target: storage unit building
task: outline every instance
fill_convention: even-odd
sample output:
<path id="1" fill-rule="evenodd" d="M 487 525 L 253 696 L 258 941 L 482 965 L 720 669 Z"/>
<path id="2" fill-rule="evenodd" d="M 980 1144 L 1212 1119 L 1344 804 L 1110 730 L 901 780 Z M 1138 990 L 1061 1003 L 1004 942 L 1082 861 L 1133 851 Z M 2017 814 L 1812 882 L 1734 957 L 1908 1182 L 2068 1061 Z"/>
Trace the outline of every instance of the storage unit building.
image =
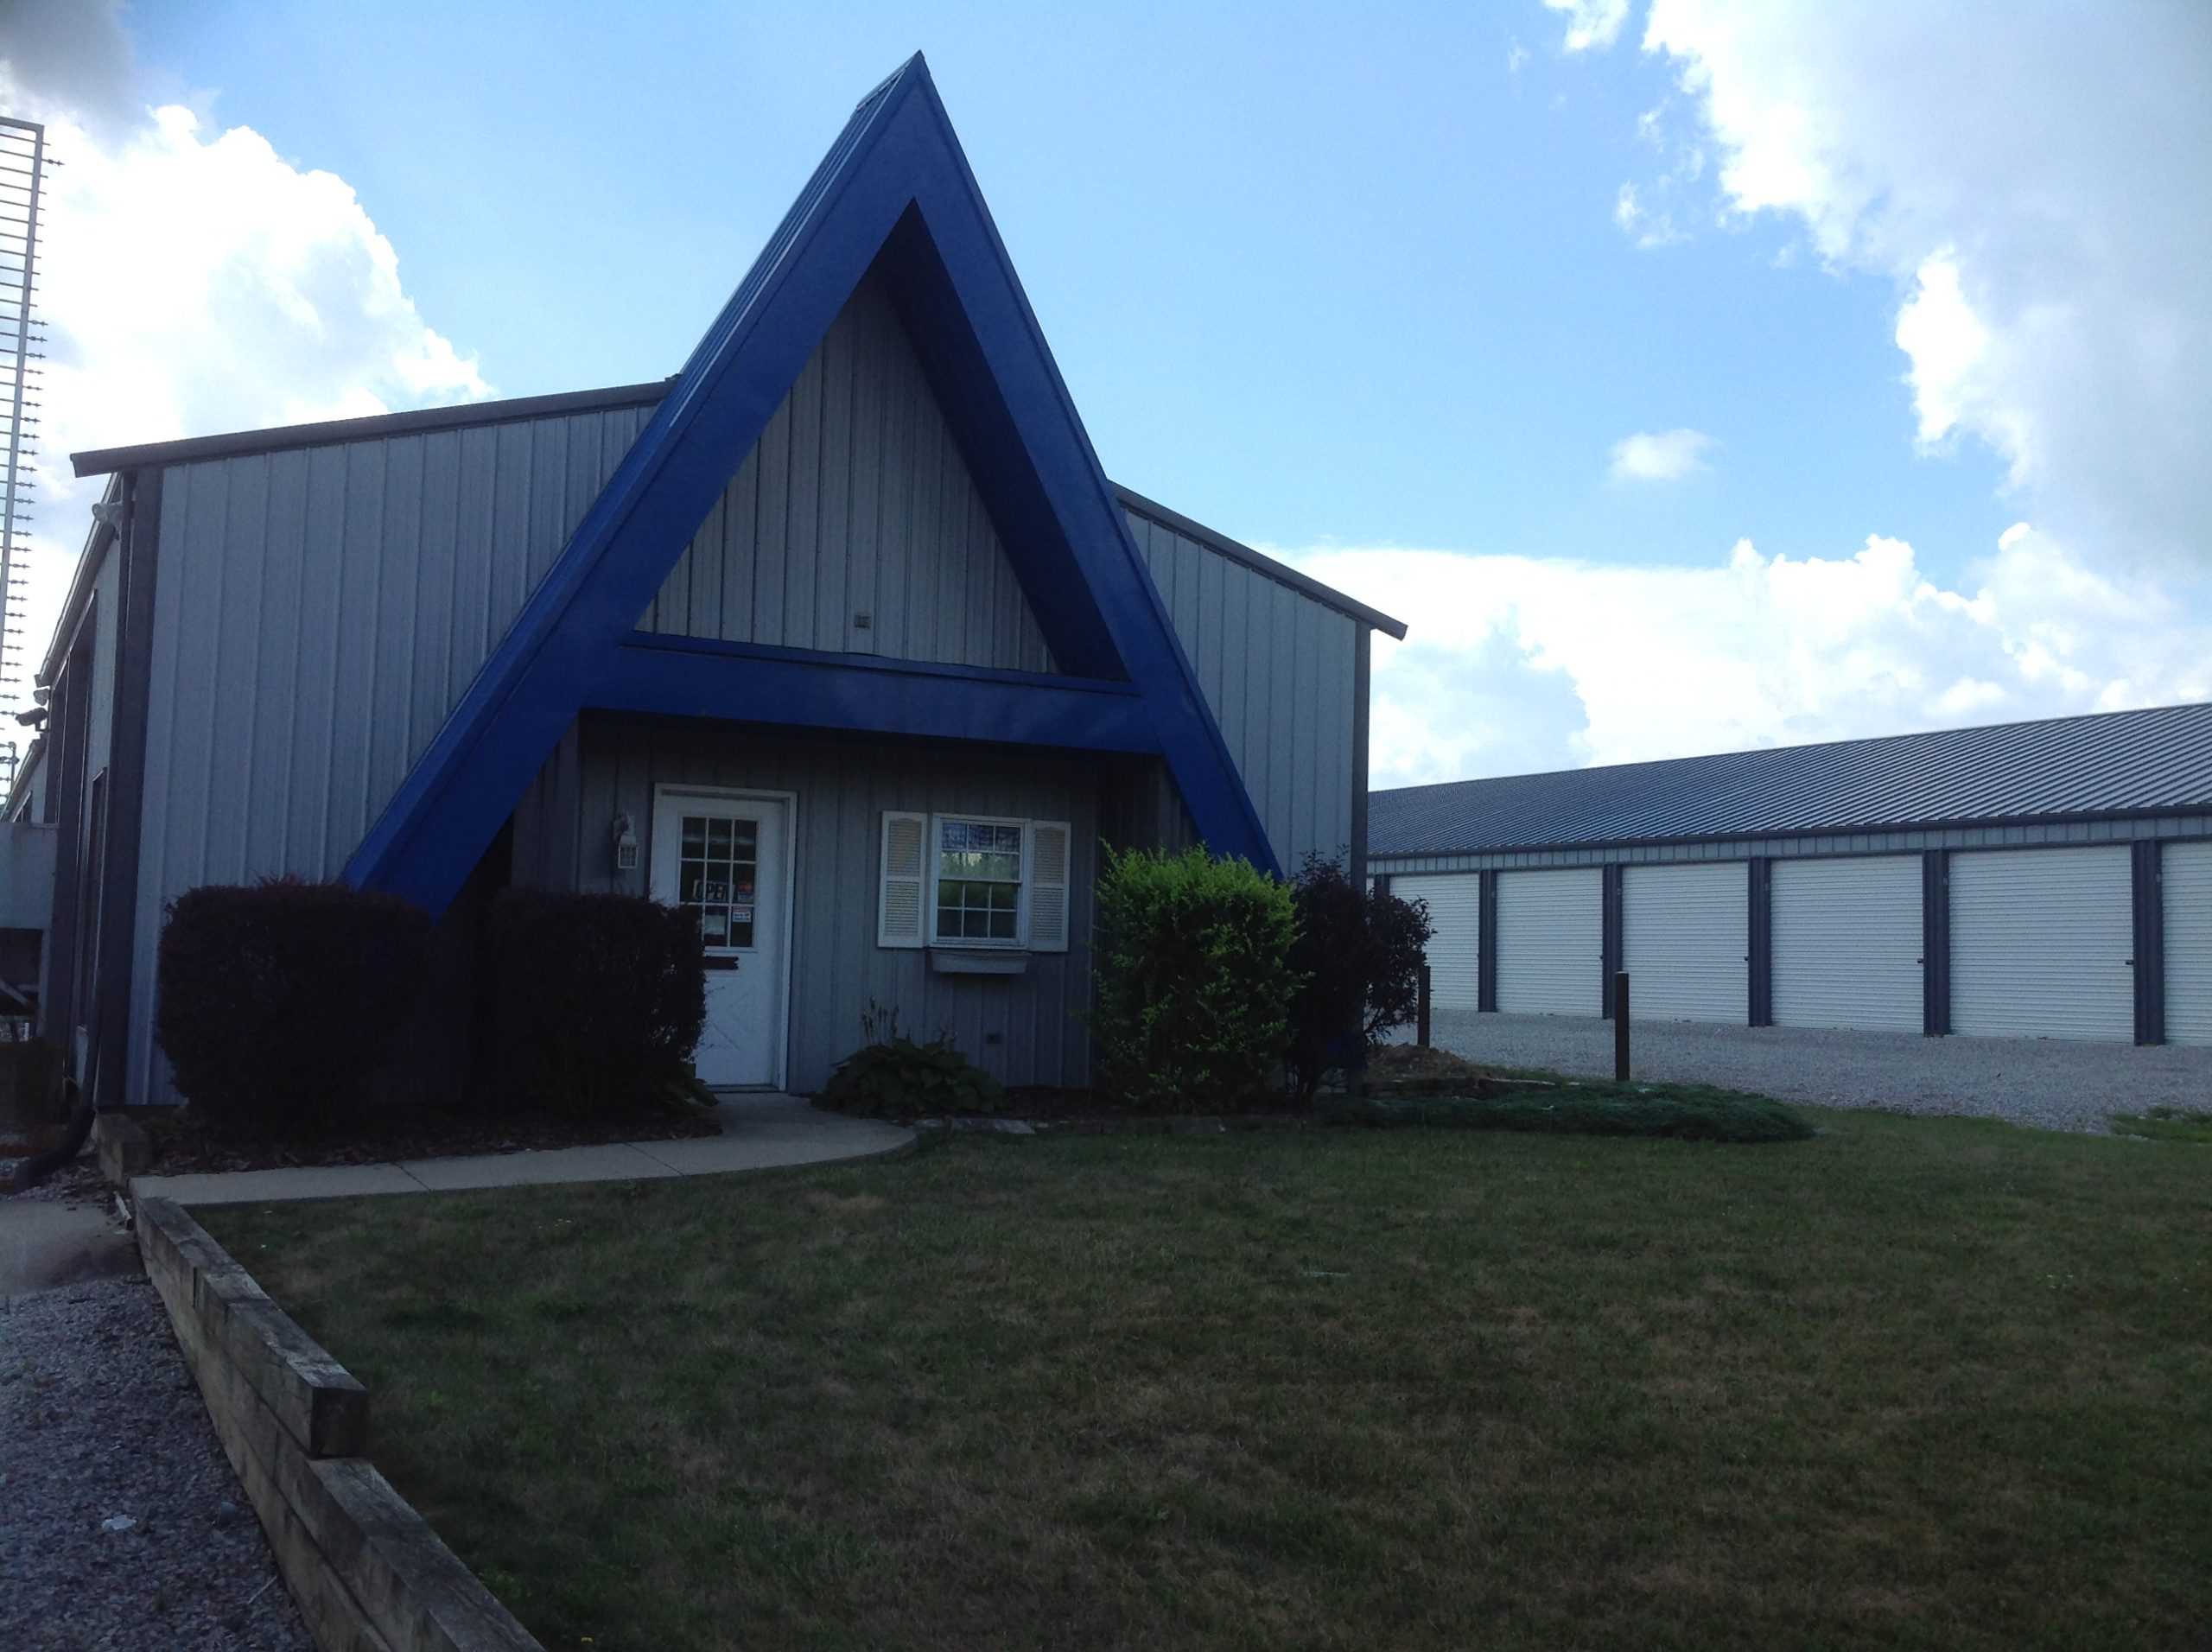
<path id="1" fill-rule="evenodd" d="M 1637 1018 L 1989 1036 L 2212 1044 L 2212 704 L 2197 704 L 1379 791 L 1370 799 L 1370 866 L 1378 879 L 1428 899 L 1437 931 L 1431 955 L 1451 956 L 1452 1008 L 1465 1003 L 1465 958 L 1476 957 L 1473 1002 L 1484 1011 L 1610 1014 L 1610 975 L 1625 969 Z"/>

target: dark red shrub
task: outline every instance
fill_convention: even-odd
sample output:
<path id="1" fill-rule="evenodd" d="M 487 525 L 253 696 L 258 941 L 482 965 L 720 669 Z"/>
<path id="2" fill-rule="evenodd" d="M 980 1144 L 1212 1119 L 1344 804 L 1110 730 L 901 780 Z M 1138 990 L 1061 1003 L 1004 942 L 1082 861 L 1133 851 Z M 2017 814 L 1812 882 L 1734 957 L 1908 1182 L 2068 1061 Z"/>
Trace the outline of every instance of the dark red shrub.
<path id="1" fill-rule="evenodd" d="M 289 877 L 245 886 L 206 886 L 188 891 L 170 905 L 159 947 L 156 1039 L 170 1062 L 177 1090 L 220 1130 L 238 1135 L 276 1136 L 340 1131 L 360 1119 L 423 981 L 431 924 L 426 912 L 395 897 Z"/>

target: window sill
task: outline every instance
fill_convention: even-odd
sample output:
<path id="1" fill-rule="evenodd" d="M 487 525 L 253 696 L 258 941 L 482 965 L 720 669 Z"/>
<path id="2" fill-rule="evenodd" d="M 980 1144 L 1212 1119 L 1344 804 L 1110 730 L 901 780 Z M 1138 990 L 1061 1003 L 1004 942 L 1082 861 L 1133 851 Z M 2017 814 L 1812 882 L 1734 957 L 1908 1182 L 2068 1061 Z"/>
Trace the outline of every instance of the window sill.
<path id="1" fill-rule="evenodd" d="M 939 974 L 1014 976 L 1026 973 L 1029 955 L 1026 948 L 960 949 L 933 946 L 929 949 L 931 971 Z"/>

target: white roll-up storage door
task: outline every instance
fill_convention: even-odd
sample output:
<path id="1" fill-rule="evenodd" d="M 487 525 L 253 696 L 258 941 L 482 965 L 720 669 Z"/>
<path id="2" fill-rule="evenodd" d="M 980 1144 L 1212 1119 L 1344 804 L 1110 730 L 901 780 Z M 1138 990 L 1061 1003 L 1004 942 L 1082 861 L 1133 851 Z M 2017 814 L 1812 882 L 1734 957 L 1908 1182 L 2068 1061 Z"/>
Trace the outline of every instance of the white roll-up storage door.
<path id="1" fill-rule="evenodd" d="M 1435 1007 L 1470 1010 L 1478 1008 L 1479 982 L 1480 874 L 1393 875 L 1389 893 L 1405 900 L 1426 900 L 1433 931 L 1427 949 L 1431 969 L 1432 1002 Z"/>
<path id="2" fill-rule="evenodd" d="M 2212 1045 L 2212 841 L 2164 843 L 2162 851 L 2163 922 L 2164 942 L 2164 1033 L 2169 1043 Z"/>
<path id="3" fill-rule="evenodd" d="M 1923 1029 L 1923 872 L 1919 855 L 1775 861 L 1770 869 L 1772 1019 L 1783 1026 L 1886 1029 L 1916 1032 Z"/>
<path id="4" fill-rule="evenodd" d="M 1951 1026 L 1960 1035 L 2042 1036 L 2126 1042 L 2133 1038 L 2132 872 L 2129 848 L 2114 847 L 1955 853 L 1950 857 Z"/>
<path id="5" fill-rule="evenodd" d="M 1504 1013 L 1599 1015 L 1603 955 L 1601 874 L 1596 867 L 1502 872 L 1497 879 L 1497 956 L 1498 1008 Z"/>
<path id="6" fill-rule="evenodd" d="M 1721 1021 L 1745 1024 L 1748 1020 L 1748 873 L 1744 861 L 1626 867 L 1622 874 L 1623 968 L 1630 974 L 1631 1018 Z"/>

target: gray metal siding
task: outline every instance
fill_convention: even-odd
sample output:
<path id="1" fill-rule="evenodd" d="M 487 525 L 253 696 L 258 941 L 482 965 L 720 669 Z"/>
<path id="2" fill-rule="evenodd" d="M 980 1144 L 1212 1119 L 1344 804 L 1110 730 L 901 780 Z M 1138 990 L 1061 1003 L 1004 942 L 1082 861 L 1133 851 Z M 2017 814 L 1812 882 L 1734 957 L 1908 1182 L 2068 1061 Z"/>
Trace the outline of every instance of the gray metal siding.
<path id="1" fill-rule="evenodd" d="M 1097 819 L 1096 768 L 1081 758 L 1013 755 L 918 741 L 827 740 L 734 733 L 588 716 L 564 740 L 517 816 L 517 877 L 550 886 L 645 893 L 650 867 L 620 874 L 613 868 L 609 832 L 615 815 L 627 813 L 648 842 L 653 787 L 667 783 L 795 792 L 796 886 L 793 892 L 789 1087 L 812 1092 L 861 1041 L 860 1016 L 872 1000 L 899 1009 L 903 1026 L 925 1039 L 949 1029 L 964 1054 L 1010 1084 L 1078 1085 L 1088 1081 L 1088 1043 L 1078 1017 L 1088 1003 Z M 883 949 L 875 944 L 881 815 L 887 810 L 967 813 L 1071 822 L 1069 951 L 1031 954 L 1024 975 L 1001 979 L 933 974 L 926 949 Z"/>
<path id="2" fill-rule="evenodd" d="M 1333 858 L 1347 851 L 1351 842 L 1354 789 L 1365 782 L 1355 771 L 1357 621 L 1132 510 L 1128 521 L 1281 867 L 1293 874 L 1309 850 Z"/>
<path id="3" fill-rule="evenodd" d="M 643 628 L 664 633 L 993 668 L 1052 671 L 1055 667 L 1043 636 L 914 350 L 880 285 L 871 278 L 842 312 L 642 619 Z"/>
<path id="4" fill-rule="evenodd" d="M 163 473 L 128 1069 L 132 1102 L 168 1098 L 152 1045 L 156 950 L 166 904 L 194 886 L 284 873 L 334 876 L 441 725 L 625 453 L 650 410 L 633 407 L 179 465 Z"/>

